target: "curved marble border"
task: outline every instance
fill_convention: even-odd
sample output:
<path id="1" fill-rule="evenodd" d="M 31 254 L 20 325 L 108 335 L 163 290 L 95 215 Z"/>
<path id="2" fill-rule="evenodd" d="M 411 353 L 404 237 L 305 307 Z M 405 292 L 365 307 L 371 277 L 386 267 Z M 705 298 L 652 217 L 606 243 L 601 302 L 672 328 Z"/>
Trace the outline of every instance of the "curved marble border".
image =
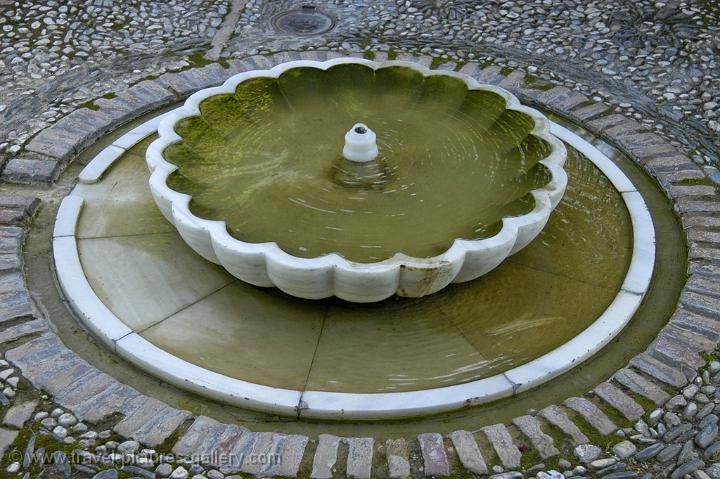
<path id="1" fill-rule="evenodd" d="M 630 320 L 640 305 L 652 279 L 655 253 L 655 233 L 652 219 L 643 198 L 630 181 L 612 161 L 589 143 L 560 125 L 552 123 L 551 127 L 554 134 L 586 155 L 610 180 L 623 197 L 631 216 L 634 235 L 634 248 L 629 270 L 618 296 L 598 319 L 576 337 L 545 355 L 501 374 L 484 379 L 447 387 L 407 392 L 362 394 L 288 390 L 259 385 L 227 377 L 191 364 L 164 351 L 133 332 L 102 304 L 84 277 L 74 234 L 82 203 L 77 189 L 64 199 L 58 211 L 53 239 L 53 251 L 58 281 L 71 306 L 88 328 L 109 347 L 129 361 L 174 385 L 227 403 L 252 409 L 312 418 L 349 419 L 380 419 L 410 417 L 447 411 L 508 397 L 544 383 L 588 359 L 617 335 Z M 152 129 L 142 125 L 116 141 L 127 145 L 133 141 L 137 142 L 152 133 Z M 99 178 L 110 165 L 101 154 L 85 168 Z M 149 132 L 142 136 L 138 131 Z"/>
<path id="2" fill-rule="evenodd" d="M 154 200 L 166 219 L 174 225 L 186 243 L 205 259 L 221 265 L 231 274 L 250 284 L 266 287 L 276 286 L 288 294 L 307 299 L 318 299 L 334 296 L 353 302 L 378 302 L 395 294 L 411 297 L 420 297 L 439 291 L 451 283 L 470 281 L 489 272 L 531 242 L 540 232 L 564 194 L 567 184 L 567 176 L 563 168 L 566 157 L 565 145 L 552 135 L 549 120 L 537 110 L 522 105 L 514 95 L 503 88 L 481 83 L 469 76 L 458 72 L 431 70 L 419 64 L 401 61 L 376 62 L 362 59 L 343 57 L 323 62 L 300 60 L 283 63 L 268 70 L 255 70 L 236 74 L 219 86 L 201 90 L 190 96 L 182 106 L 169 114 L 158 126 L 159 137 L 147 149 L 147 163 L 152 173 L 149 183 Z M 163 150 L 183 139 L 173 130 L 176 123 L 185 118 L 201 115 L 200 106 L 202 101 L 215 95 L 233 93 L 241 82 L 254 78 L 277 78 L 289 69 L 305 67 L 325 70 L 340 64 L 360 64 L 373 69 L 401 66 L 418 72 L 424 76 L 449 76 L 463 81 L 468 89 L 489 91 L 505 99 L 506 109 L 523 113 L 535 120 L 531 134 L 547 142 L 551 147 L 551 153 L 540 162 L 551 172 L 551 179 L 545 186 L 531 191 L 535 199 L 535 208 L 527 214 L 503 218 L 503 227 L 494 237 L 480 240 L 456 239 L 447 251 L 432 258 L 417 258 L 398 253 L 386 260 L 373 263 L 355 263 L 335 254 L 311 258 L 301 258 L 283 251 L 275 242 L 249 243 L 234 238 L 228 232 L 225 222 L 203 219 L 193 214 L 189 207 L 191 196 L 171 189 L 167 184 L 168 176 L 178 168 L 163 158 Z"/>

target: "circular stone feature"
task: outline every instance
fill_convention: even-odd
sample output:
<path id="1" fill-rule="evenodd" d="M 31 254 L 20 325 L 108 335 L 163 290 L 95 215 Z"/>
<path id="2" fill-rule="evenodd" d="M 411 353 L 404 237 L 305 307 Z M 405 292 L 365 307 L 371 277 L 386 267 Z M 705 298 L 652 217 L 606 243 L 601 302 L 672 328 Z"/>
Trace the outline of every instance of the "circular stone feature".
<path id="1" fill-rule="evenodd" d="M 598 150 L 555 123 L 552 130 L 570 145 L 567 169 L 571 179 L 568 192 L 537 241 L 479 281 L 455 285 L 426 298 L 395 298 L 365 307 L 335 300 L 305 301 L 275 291 L 251 287 L 195 255 L 159 213 L 146 187 L 147 173 L 138 168 L 148 141 L 130 150 L 97 185 L 78 185 L 60 208 L 55 231 L 75 236 L 59 238 L 54 251 L 58 279 L 71 305 L 89 329 L 115 351 L 138 366 L 178 386 L 234 404 L 260 410 L 296 415 L 302 397 L 302 417 L 362 418 L 405 417 L 455 409 L 512 395 L 543 383 L 581 363 L 609 342 L 628 322 L 642 302 L 653 272 L 654 228 L 641 196 L 618 168 Z M 363 346 L 348 349 L 348 340 Z M 128 214 L 139 220 L 126 222 Z"/>
<path id="2" fill-rule="evenodd" d="M 313 6 L 308 5 L 300 8 L 279 13 L 273 16 L 271 23 L 278 32 L 301 36 L 309 36 L 316 35 L 328 32 L 335 26 L 335 22 L 332 17 Z"/>
<path id="3" fill-rule="evenodd" d="M 159 207 L 198 254 L 223 266 L 240 279 L 259 286 L 278 286 L 291 295 L 314 299 L 335 295 L 354 302 L 378 301 L 393 295 L 417 297 L 436 292 L 451 282 L 465 282 L 483 275 L 531 242 L 544 226 L 565 190 L 567 179 L 563 169 L 565 146 L 550 134 L 548 121 L 539 112 L 522 106 L 510 93 L 459 74 L 431 72 L 419 66 L 400 62 L 378 63 L 353 59 L 341 59 L 323 63 L 293 62 L 269 70 L 237 75 L 220 87 L 198 92 L 160 126 L 161 137 L 148 151 L 148 165 L 156 171 L 150 184 Z"/>

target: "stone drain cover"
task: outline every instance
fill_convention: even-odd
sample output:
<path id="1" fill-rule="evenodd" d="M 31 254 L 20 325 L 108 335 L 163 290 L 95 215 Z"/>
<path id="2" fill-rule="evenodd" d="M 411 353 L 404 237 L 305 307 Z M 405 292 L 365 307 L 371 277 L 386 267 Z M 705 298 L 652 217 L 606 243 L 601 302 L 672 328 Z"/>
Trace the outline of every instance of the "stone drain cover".
<path id="1" fill-rule="evenodd" d="M 304 36 L 315 35 L 327 32 L 335 26 L 335 20 L 329 15 L 312 6 L 307 5 L 296 9 L 281 12 L 273 16 L 271 22 L 273 26 L 277 31 L 290 34 Z"/>

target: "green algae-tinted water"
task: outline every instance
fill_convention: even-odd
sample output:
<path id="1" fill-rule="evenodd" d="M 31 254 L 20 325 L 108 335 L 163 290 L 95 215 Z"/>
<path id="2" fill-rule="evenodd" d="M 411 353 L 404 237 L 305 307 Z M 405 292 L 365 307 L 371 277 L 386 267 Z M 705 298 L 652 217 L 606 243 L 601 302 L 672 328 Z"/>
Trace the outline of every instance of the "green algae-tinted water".
<path id="1" fill-rule="evenodd" d="M 399 252 L 418 257 L 431 257 L 445 252 L 456 238 L 481 239 L 498 233 L 502 217 L 526 213 L 535 206 L 530 191 L 548 183 L 550 173 L 538 161 L 549 155 L 549 144 L 530 134 L 535 122 L 526 114 L 505 109 L 504 98 L 492 92 L 468 90 L 463 81 L 447 76 L 425 77 L 409 68 L 395 66 L 374 71 L 363 65 L 338 65 L 326 71 L 310 68 L 291 69 L 278 79 L 262 78 L 242 82 L 234 94 L 216 95 L 201 103 L 201 116 L 181 120 L 175 129 L 184 140 L 164 150 L 167 159 L 180 167 L 169 179 L 170 188 L 192 195 L 191 210 L 200 217 L 226 221 L 230 235 L 247 242 L 277 242 L 286 252 L 305 258 L 336 252 L 353 261 L 368 262 L 384 260 Z M 377 133 L 380 156 L 369 164 L 354 164 L 341 157 L 345 133 L 358 121 L 366 124 Z"/>
<path id="2" fill-rule="evenodd" d="M 365 393 L 415 390 L 457 384 L 501 373 L 544 354 L 574 337 L 600 316 L 616 295 L 626 273 L 631 254 L 632 240 L 631 222 L 621 195 L 592 163 L 569 146 L 566 168 L 569 178 L 567 193 L 536 240 L 490 273 L 474 281 L 453 285 L 425 298 L 393 298 L 367 306 L 331 299 L 313 301 L 294 298 L 274 288 L 259 288 L 241 282 L 215 264 L 206 261 L 190 249 L 158 211 L 147 187 L 147 170 L 142 167 L 146 141 L 131 150 L 100 183 L 83 186 L 84 207 L 78 225 L 78 250 L 85 274 L 98 297 L 124 323 L 153 344 L 189 362 L 227 376 L 264 385 L 290 389 Z M 128 214 L 137 220 L 128 223 Z"/>

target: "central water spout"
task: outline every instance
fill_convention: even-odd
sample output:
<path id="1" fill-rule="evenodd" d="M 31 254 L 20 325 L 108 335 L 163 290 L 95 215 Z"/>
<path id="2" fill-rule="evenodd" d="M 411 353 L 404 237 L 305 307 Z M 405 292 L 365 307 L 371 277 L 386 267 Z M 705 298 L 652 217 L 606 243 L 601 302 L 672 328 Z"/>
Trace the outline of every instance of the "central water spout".
<path id="1" fill-rule="evenodd" d="M 372 161 L 378 156 L 379 152 L 376 140 L 376 134 L 365 125 L 361 123 L 357 123 L 345 134 L 345 143 L 342 154 L 344 158 L 350 161 L 363 163 Z"/>

